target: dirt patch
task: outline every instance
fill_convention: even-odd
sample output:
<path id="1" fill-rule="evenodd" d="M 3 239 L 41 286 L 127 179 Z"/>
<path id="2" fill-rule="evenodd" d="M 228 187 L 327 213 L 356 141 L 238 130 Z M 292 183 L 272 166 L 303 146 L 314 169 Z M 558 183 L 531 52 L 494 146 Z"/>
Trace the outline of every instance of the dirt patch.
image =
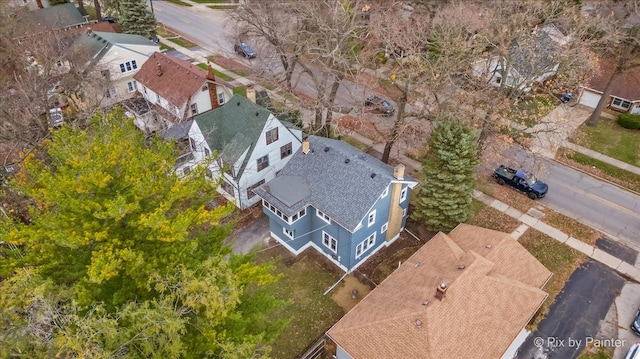
<path id="1" fill-rule="evenodd" d="M 381 143 L 385 141 L 386 132 L 377 129 L 374 122 L 370 119 L 357 117 L 349 115 L 341 117 L 335 121 L 338 133 L 347 135 L 353 132 L 355 132 L 368 138 L 377 143 Z"/>
<path id="2" fill-rule="evenodd" d="M 371 290 L 370 286 L 359 281 L 359 279 L 352 275 L 350 275 L 344 278 L 343 283 L 340 288 L 336 290 L 332 296 L 333 299 L 346 313 L 351 309 L 365 297 Z"/>
<path id="3" fill-rule="evenodd" d="M 253 70 L 249 67 L 237 61 L 223 56 L 218 55 L 214 55 L 209 57 L 214 63 L 222 67 L 230 70 L 234 72 L 241 72 L 247 74 L 252 73 Z"/>

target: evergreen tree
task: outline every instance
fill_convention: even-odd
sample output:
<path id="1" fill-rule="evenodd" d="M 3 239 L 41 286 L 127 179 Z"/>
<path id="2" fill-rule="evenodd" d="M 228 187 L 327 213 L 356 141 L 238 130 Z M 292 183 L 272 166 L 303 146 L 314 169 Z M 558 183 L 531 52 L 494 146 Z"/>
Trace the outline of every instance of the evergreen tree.
<path id="1" fill-rule="evenodd" d="M 156 33 L 156 20 L 154 16 L 147 7 L 145 0 L 120 0 L 119 5 L 120 5 L 119 22 L 124 32 L 130 34 L 135 34 L 143 36 L 147 38 L 152 38 Z"/>
<path id="2" fill-rule="evenodd" d="M 443 231 L 449 231 L 459 224 L 467 220 L 470 212 L 473 191 L 475 183 L 475 169 L 479 162 L 475 130 L 447 119 L 439 121 L 429 140 L 430 151 L 423 165 L 424 183 L 418 195 L 418 202 L 412 215 L 414 219 L 422 220 L 430 230 Z"/>
<path id="3" fill-rule="evenodd" d="M 175 358 L 195 358 L 214 357 L 235 358 L 262 357 L 269 349 L 265 344 L 277 335 L 285 321 L 265 318 L 283 304 L 271 295 L 268 284 L 275 280 L 268 267 L 254 265 L 251 257 L 234 255 L 223 243 L 232 226 L 218 224 L 233 209 L 231 204 L 211 210 L 205 208 L 209 199 L 215 196 L 215 188 L 205 177 L 204 169 L 197 169 L 181 180 L 172 170 L 177 153 L 173 145 L 159 138 L 147 138 L 118 110 L 105 117 L 97 114 L 86 131 L 66 126 L 54 132 L 53 139 L 26 158 L 12 185 L 12 189 L 31 199 L 30 222 L 6 220 L 0 223 L 0 236 L 14 250 L 1 262 L 0 275 L 4 279 L 0 296 L 0 357 L 23 355 L 30 357 L 80 357 Z"/>

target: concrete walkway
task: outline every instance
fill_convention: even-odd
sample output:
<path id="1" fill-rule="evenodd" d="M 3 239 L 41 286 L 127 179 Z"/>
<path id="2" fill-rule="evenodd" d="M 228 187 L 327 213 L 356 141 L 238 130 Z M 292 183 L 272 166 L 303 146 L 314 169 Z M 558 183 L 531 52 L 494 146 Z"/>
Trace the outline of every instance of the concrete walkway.
<path id="1" fill-rule="evenodd" d="M 528 228 L 533 228 L 570 247 L 605 265 L 623 275 L 635 281 L 640 282 L 640 269 L 593 246 L 568 235 L 565 233 L 541 221 L 528 213 L 523 213 L 512 207 L 477 190 L 474 193 L 474 197 L 489 206 L 518 220 L 522 223 L 511 235 L 517 240 Z"/>

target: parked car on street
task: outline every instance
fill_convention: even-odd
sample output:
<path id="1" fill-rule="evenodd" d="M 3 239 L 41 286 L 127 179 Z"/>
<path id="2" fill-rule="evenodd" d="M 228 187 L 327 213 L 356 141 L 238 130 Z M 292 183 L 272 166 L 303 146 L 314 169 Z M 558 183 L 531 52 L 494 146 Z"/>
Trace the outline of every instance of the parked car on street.
<path id="1" fill-rule="evenodd" d="M 234 51 L 238 54 L 250 59 L 255 58 L 256 58 L 257 55 L 255 51 L 247 44 L 243 42 L 234 45 Z"/>
<path id="2" fill-rule="evenodd" d="M 501 165 L 494 171 L 493 176 L 499 185 L 508 184 L 514 188 L 527 194 L 527 196 L 531 199 L 543 198 L 548 192 L 548 185 L 541 181 L 537 180 L 533 174 L 522 169 L 517 170 Z"/>
<path id="3" fill-rule="evenodd" d="M 633 323 L 632 321 L 631 327 L 632 331 L 637 335 L 640 335 L 640 309 L 638 309 L 638 310 L 635 317 Z"/>
<path id="4" fill-rule="evenodd" d="M 392 116 L 395 112 L 395 108 L 386 100 L 377 96 L 371 96 L 365 100 L 364 106 L 372 110 L 379 113 L 385 116 Z"/>
<path id="5" fill-rule="evenodd" d="M 634 344 L 633 344 L 627 353 L 625 357 L 625 359 L 640 359 L 640 343 L 636 343 Z"/>

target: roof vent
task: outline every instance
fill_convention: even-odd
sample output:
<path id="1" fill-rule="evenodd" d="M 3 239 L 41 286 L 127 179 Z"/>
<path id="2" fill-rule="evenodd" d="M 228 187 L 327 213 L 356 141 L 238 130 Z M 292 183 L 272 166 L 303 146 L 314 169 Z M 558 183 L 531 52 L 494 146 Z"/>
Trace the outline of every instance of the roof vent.
<path id="1" fill-rule="evenodd" d="M 376 174 L 374 173 L 373 174 L 372 172 L 371 177 L 373 180 L 376 176 Z"/>
<path id="2" fill-rule="evenodd" d="M 259 112 L 255 112 L 255 116 L 258 117 L 259 116 Z"/>
<path id="3" fill-rule="evenodd" d="M 421 304 L 424 306 L 428 305 L 429 303 L 429 301 L 428 300 L 424 300 Z"/>
<path id="4" fill-rule="evenodd" d="M 422 324 L 422 321 L 418 319 L 416 319 L 415 322 L 416 327 L 421 328 Z"/>
<path id="5" fill-rule="evenodd" d="M 329 147 L 325 147 L 324 150 L 324 152 L 327 152 L 331 149 Z"/>
<path id="6" fill-rule="evenodd" d="M 465 265 L 463 264 L 459 264 L 457 268 L 461 270 L 464 269 L 465 269 Z"/>
<path id="7" fill-rule="evenodd" d="M 492 248 L 492 245 L 491 244 L 487 244 L 485 247 L 485 248 L 490 249 Z"/>
<path id="8" fill-rule="evenodd" d="M 350 160 L 349 158 L 345 159 L 344 163 L 345 162 L 347 165 L 350 161 Z"/>
<path id="9" fill-rule="evenodd" d="M 419 267 L 421 265 L 421 261 L 420 263 L 419 261 L 415 263 L 415 267 Z"/>
<path id="10" fill-rule="evenodd" d="M 240 106 L 240 102 L 237 102 L 237 106 Z"/>

